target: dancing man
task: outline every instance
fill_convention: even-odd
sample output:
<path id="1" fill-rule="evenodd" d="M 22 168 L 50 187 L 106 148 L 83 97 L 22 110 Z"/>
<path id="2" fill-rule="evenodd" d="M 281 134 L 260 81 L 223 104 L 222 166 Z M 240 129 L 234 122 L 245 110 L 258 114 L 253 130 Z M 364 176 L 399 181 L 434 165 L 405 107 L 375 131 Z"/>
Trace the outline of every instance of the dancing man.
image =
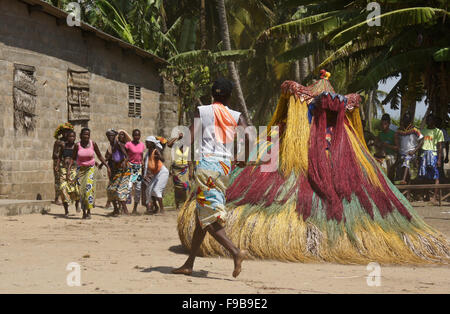
<path id="1" fill-rule="evenodd" d="M 233 277 L 237 277 L 241 271 L 241 265 L 247 254 L 246 250 L 241 250 L 235 246 L 225 233 L 224 225 L 227 215 L 225 204 L 225 196 L 231 164 L 231 160 L 234 156 L 232 149 L 237 126 L 248 127 L 240 112 L 234 111 L 227 107 L 231 97 L 232 89 L 232 83 L 224 79 L 219 79 L 213 83 L 212 92 L 214 99 L 214 104 L 198 107 L 195 114 L 195 118 L 200 118 L 202 131 L 201 152 L 201 157 L 196 166 L 195 179 L 197 187 L 196 194 L 196 225 L 192 241 L 190 255 L 182 267 L 171 271 L 175 274 L 191 275 L 195 259 L 207 232 L 229 252 L 234 260 L 234 266 Z M 190 128 L 192 144 L 194 141 L 194 124 Z M 250 140 L 246 134 L 246 149 Z M 245 160 L 248 160 L 248 148 L 245 152 L 246 156 Z M 243 166 L 244 162 L 240 162 L 238 166 Z"/>

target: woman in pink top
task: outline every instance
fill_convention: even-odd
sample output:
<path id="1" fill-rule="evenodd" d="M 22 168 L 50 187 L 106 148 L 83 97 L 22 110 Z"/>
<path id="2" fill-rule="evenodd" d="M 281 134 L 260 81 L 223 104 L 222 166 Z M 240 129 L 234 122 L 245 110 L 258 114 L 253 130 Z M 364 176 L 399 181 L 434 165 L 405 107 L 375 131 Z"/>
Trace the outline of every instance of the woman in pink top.
<path id="1" fill-rule="evenodd" d="M 101 163 L 107 167 L 108 173 L 111 172 L 96 143 L 90 140 L 90 129 L 86 128 L 83 128 L 80 133 L 80 142 L 75 145 L 72 159 L 69 166 L 68 174 L 69 174 L 75 159 L 78 167 L 76 179 L 79 185 L 81 206 L 83 213 L 83 219 L 90 219 L 91 217 L 90 210 L 94 207 L 95 199 L 95 154 L 100 159 Z M 71 180 L 68 176 L 67 181 Z"/>
<path id="2" fill-rule="evenodd" d="M 128 203 L 131 203 L 131 197 L 134 186 L 134 206 L 132 214 L 137 214 L 137 207 L 140 201 L 141 195 L 142 171 L 143 153 L 145 149 L 145 145 L 140 141 L 141 135 L 140 130 L 136 129 L 132 131 L 133 140 L 129 142 L 125 145 L 129 159 L 129 165 L 131 169 L 131 177 L 129 185 Z"/>

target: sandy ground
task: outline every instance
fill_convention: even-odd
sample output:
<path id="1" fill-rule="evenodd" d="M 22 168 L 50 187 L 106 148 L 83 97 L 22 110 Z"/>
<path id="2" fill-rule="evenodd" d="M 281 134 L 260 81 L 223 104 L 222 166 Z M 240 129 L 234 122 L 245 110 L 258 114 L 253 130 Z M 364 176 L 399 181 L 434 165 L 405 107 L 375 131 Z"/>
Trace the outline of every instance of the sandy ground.
<path id="1" fill-rule="evenodd" d="M 370 273 L 365 266 L 351 266 L 331 264 L 307 264 L 272 261 L 245 261 L 243 271 L 236 280 L 231 275 L 233 268 L 232 260 L 224 258 L 198 258 L 193 276 L 171 275 L 170 271 L 184 262 L 187 254 L 180 245 L 176 229 L 176 211 L 170 211 L 164 216 L 142 216 L 111 218 L 106 216 L 110 211 L 100 208 L 95 208 L 92 221 L 82 221 L 73 209 L 69 219 L 61 217 L 64 208 L 52 205 L 51 213 L 47 215 L 36 214 L 22 216 L 0 217 L 0 293 L 216 293 L 445 293 L 450 293 L 450 266 L 414 267 L 382 266 L 381 271 L 381 286 L 368 286 L 366 277 Z M 450 206 L 430 207 L 417 203 L 417 209 L 426 221 L 450 237 Z M 66 279 L 70 272 L 65 269 L 70 262 L 81 264 L 81 287 L 68 287 Z M 103 204 L 105 200 L 98 200 L 97 204 Z"/>

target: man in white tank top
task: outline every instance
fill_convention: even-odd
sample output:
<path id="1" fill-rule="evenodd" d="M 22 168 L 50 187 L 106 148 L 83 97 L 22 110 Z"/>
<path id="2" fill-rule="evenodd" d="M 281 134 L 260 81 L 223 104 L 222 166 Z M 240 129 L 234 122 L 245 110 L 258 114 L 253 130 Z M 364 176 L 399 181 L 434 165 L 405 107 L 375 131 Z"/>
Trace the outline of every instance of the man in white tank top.
<path id="1" fill-rule="evenodd" d="M 236 247 L 226 235 L 224 227 L 227 216 L 225 204 L 225 194 L 228 183 L 228 175 L 231 169 L 231 161 L 234 157 L 233 150 L 234 138 L 237 126 L 248 127 L 240 112 L 234 111 L 227 107 L 231 97 L 232 85 L 230 81 L 223 79 L 219 79 L 213 83 L 212 92 L 214 99 L 214 104 L 198 107 L 195 114 L 195 118 L 200 118 L 202 131 L 201 158 L 196 167 L 195 179 L 197 187 L 196 192 L 196 226 L 193 236 L 190 255 L 183 266 L 172 272 L 177 274 L 191 275 L 196 256 L 207 232 L 217 241 L 230 252 L 234 260 L 234 266 L 233 277 L 237 277 L 241 270 L 241 263 L 245 259 L 247 252 Z M 190 125 L 191 143 L 194 143 L 194 125 Z M 248 160 L 248 138 L 246 134 L 246 160 Z M 237 165 L 243 166 L 244 162 Z"/>

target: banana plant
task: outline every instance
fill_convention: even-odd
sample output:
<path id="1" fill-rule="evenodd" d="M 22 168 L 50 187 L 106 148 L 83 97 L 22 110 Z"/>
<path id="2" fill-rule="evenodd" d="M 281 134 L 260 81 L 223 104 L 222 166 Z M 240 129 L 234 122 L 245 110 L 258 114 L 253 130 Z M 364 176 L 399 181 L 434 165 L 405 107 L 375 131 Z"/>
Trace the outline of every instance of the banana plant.
<path id="1" fill-rule="evenodd" d="M 447 78 L 449 54 L 447 45 L 450 41 L 449 26 L 449 14 L 446 1 L 402 1 L 390 0 L 382 3 L 382 12 L 376 16 L 381 26 L 369 26 L 367 22 L 368 13 L 367 1 L 357 0 L 336 0 L 324 2 L 297 0 L 288 0 L 289 5 L 305 5 L 309 15 L 288 23 L 284 23 L 268 29 L 260 35 L 262 40 L 274 41 L 279 38 L 294 38 L 299 34 L 316 31 L 318 35 L 317 41 L 294 47 L 280 54 L 279 60 L 288 61 L 319 51 L 327 53 L 316 66 L 315 71 L 322 67 L 334 67 L 344 65 L 348 72 L 345 92 L 372 91 L 380 81 L 397 75 L 408 76 L 388 93 L 388 99 L 393 100 L 393 107 L 397 107 L 399 96 L 402 96 L 402 112 L 413 105 L 415 109 L 415 100 L 425 93 L 434 113 L 446 119 L 450 97 L 450 85 Z M 416 90 L 422 83 L 423 89 Z"/>

